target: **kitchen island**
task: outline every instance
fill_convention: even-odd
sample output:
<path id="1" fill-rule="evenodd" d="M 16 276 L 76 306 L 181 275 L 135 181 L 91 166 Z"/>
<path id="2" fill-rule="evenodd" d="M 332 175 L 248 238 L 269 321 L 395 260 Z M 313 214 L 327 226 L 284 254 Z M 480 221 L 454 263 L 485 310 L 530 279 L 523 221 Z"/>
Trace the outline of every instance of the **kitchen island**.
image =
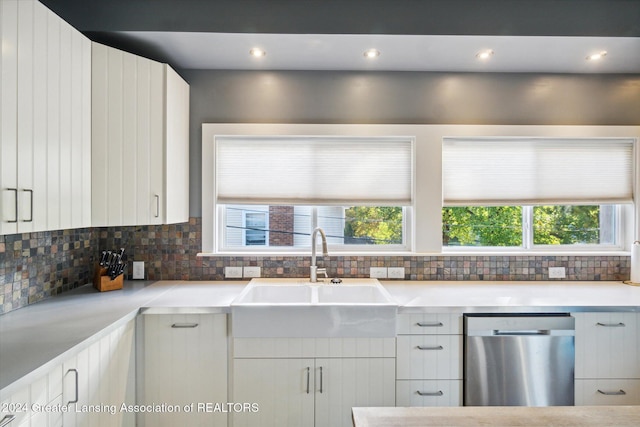
<path id="1" fill-rule="evenodd" d="M 400 407 L 392 408 L 352 408 L 354 427 L 474 427 L 478 426 L 497 427 L 561 427 L 603 427 L 608 426 L 625 427 L 638 426 L 640 422 L 640 406 L 601 406 L 557 407 L 418 407 L 404 408 Z"/>

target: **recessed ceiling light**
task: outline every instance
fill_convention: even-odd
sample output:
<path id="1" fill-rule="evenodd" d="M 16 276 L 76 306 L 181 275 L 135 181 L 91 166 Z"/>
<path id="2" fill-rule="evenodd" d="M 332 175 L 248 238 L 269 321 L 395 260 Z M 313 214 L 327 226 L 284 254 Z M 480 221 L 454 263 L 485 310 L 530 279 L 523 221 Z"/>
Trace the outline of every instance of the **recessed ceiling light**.
<path id="1" fill-rule="evenodd" d="M 608 54 L 607 53 L 606 51 L 603 51 L 587 56 L 586 59 L 592 61 L 590 60 L 596 61 L 601 59 Z"/>
<path id="2" fill-rule="evenodd" d="M 266 52 L 263 50 L 259 48 L 254 48 L 249 51 L 250 55 L 254 56 L 255 57 L 262 57 L 266 56 Z"/>
<path id="3" fill-rule="evenodd" d="M 493 57 L 494 51 L 489 49 L 487 50 L 485 50 L 481 51 L 476 54 L 476 58 L 480 59 L 481 60 L 488 60 L 492 55 Z"/>
<path id="4" fill-rule="evenodd" d="M 379 51 L 375 49 L 369 49 L 364 52 L 364 56 L 371 59 L 380 56 L 380 51 Z"/>

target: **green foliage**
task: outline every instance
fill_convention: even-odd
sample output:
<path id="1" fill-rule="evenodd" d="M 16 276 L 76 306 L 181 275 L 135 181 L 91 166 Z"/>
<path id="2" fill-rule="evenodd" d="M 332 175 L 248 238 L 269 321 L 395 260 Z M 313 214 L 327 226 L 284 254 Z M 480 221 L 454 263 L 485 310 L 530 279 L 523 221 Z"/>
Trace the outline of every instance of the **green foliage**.
<path id="1" fill-rule="evenodd" d="M 402 244 L 403 217 L 403 212 L 401 207 L 379 207 L 359 206 L 346 209 L 345 214 L 345 243 L 351 243 L 388 244 Z"/>
<path id="2" fill-rule="evenodd" d="M 443 225 L 443 246 L 522 246 L 522 208 L 518 206 L 501 206 L 499 207 L 446 207 L 442 209 Z M 600 206 L 537 206 L 533 208 L 533 227 L 534 245 L 544 245 L 595 244 L 600 243 Z"/>
<path id="3" fill-rule="evenodd" d="M 599 243 L 600 213 L 600 206 L 536 206 L 534 209 L 534 244 L 547 245 L 572 244 L 584 244 Z"/>
<path id="4" fill-rule="evenodd" d="M 499 206 L 497 207 L 446 207 L 442 209 L 443 221 L 443 246 L 522 246 L 522 209 L 518 206 Z"/>

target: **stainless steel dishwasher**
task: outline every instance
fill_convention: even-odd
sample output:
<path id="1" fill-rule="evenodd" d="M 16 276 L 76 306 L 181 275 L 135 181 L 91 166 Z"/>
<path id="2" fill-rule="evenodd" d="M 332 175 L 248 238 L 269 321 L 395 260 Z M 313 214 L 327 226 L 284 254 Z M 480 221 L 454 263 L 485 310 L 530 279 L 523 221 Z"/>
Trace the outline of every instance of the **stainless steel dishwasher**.
<path id="1" fill-rule="evenodd" d="M 534 314 L 520 315 L 494 315 L 465 315 L 464 406 L 574 406 L 574 395 L 575 323 L 574 318 L 567 314 L 539 315 Z"/>

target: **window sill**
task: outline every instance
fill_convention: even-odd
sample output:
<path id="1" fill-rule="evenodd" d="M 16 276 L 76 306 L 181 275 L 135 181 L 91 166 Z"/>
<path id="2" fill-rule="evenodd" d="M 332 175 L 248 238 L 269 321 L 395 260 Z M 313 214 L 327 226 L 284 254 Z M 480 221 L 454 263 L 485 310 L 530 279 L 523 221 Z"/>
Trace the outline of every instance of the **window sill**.
<path id="1" fill-rule="evenodd" d="M 464 256 L 474 256 L 478 257 L 487 256 L 516 256 L 525 257 L 548 256 L 562 257 L 565 256 L 583 256 L 587 257 L 606 256 L 630 256 L 630 251 L 524 251 L 451 251 L 420 253 L 412 252 L 334 252 L 329 251 L 329 257 L 351 256 L 366 257 L 416 257 L 427 256 L 436 257 L 449 256 L 453 257 Z M 198 253 L 197 257 L 203 258 L 210 257 L 292 257 L 311 256 L 310 250 L 302 252 L 250 252 Z M 318 254 L 319 258 L 323 255 Z"/>

